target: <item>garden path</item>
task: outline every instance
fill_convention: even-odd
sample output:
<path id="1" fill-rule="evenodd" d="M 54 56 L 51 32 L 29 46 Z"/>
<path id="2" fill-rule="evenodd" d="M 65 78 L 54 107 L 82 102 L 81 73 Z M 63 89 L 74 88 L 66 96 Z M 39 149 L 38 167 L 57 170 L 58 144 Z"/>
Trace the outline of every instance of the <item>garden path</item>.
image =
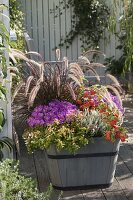
<path id="1" fill-rule="evenodd" d="M 106 189 L 94 189 L 82 191 L 68 191 L 63 192 L 63 195 L 62 200 L 133 200 L 133 98 L 127 98 L 124 102 L 124 103 L 126 109 L 125 118 L 124 122 L 127 127 L 129 131 L 129 137 L 128 142 L 121 144 L 118 161 L 117 164 L 116 172 L 114 181 L 111 187 Z M 44 152 L 36 152 L 35 154 L 29 155 L 28 156 L 23 140 L 20 145 L 20 154 L 19 158 L 20 162 L 20 168 L 22 173 L 31 176 L 37 180 L 38 186 L 41 191 L 45 190 L 49 183 L 49 179 L 48 174 L 46 163 L 46 158 Z M 52 195 L 51 200 L 57 200 L 57 196 L 59 195 L 59 191 L 53 191 Z"/>

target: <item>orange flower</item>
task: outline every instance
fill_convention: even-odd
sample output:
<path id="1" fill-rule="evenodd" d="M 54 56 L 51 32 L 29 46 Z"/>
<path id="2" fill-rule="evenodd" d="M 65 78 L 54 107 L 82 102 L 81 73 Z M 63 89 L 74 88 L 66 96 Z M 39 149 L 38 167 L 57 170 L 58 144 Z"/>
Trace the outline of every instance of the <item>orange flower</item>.
<path id="1" fill-rule="evenodd" d="M 107 116 L 109 116 L 109 113 L 107 112 L 102 113 Z"/>
<path id="2" fill-rule="evenodd" d="M 118 118 L 118 114 L 115 113 L 114 115 L 117 119 Z"/>
<path id="3" fill-rule="evenodd" d="M 106 111 L 104 109 L 100 109 L 99 112 L 102 113 Z"/>
<path id="4" fill-rule="evenodd" d="M 117 121 L 118 120 L 112 120 L 110 123 L 111 127 L 114 127 L 116 125 Z"/>
<path id="5" fill-rule="evenodd" d="M 83 106 L 85 107 L 83 108 L 87 108 L 90 107 L 90 102 L 86 102 Z"/>
<path id="6" fill-rule="evenodd" d="M 89 102 L 90 106 L 93 107 L 95 106 L 94 100 L 92 98 Z"/>
<path id="7" fill-rule="evenodd" d="M 96 93 L 94 90 L 90 90 L 90 94 L 93 95 Z"/>
<path id="8" fill-rule="evenodd" d="M 99 112 L 101 113 L 106 112 L 106 109 L 108 108 L 104 107 L 100 109 Z"/>
<path id="9" fill-rule="evenodd" d="M 126 138 L 125 136 L 121 136 L 120 138 L 122 142 L 125 142 Z"/>
<path id="10" fill-rule="evenodd" d="M 116 139 L 121 137 L 121 132 L 119 131 L 117 131 L 115 135 L 115 137 Z"/>
<path id="11" fill-rule="evenodd" d="M 82 111 L 85 109 L 84 105 L 81 105 L 80 108 L 81 112 Z"/>
<path id="12" fill-rule="evenodd" d="M 83 95 L 83 97 L 88 97 L 88 95 L 89 95 L 87 91 L 85 91 Z"/>
<path id="13" fill-rule="evenodd" d="M 114 125 L 113 128 L 115 128 L 117 130 L 119 128 L 118 125 Z"/>
<path id="14" fill-rule="evenodd" d="M 80 105 L 84 104 L 83 103 L 81 100 L 77 100 L 76 103 Z"/>
<path id="15" fill-rule="evenodd" d="M 108 141 L 112 140 L 111 139 L 111 131 L 106 131 L 106 134 L 105 139 Z"/>

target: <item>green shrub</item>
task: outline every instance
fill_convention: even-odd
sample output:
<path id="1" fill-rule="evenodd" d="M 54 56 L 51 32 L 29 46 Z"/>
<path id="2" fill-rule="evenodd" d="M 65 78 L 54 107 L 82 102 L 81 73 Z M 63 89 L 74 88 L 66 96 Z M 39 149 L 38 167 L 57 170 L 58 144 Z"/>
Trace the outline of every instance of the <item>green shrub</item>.
<path id="1" fill-rule="evenodd" d="M 14 161 L 8 159 L 3 162 L 0 163 L 0 191 L 2 198 L 2 200 L 19 200 L 17 199 L 26 200 L 49 200 L 52 188 L 51 185 L 48 189 L 46 193 L 39 193 L 39 192 L 34 181 L 30 178 L 25 177 L 19 174 L 18 168 L 18 164 L 15 164 Z"/>

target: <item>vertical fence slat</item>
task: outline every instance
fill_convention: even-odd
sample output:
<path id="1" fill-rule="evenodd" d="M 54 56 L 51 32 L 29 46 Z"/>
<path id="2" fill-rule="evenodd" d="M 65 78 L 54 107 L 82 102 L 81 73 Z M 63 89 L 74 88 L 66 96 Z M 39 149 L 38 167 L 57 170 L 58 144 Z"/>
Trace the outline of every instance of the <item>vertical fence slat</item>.
<path id="1" fill-rule="evenodd" d="M 68 34 L 71 29 L 71 9 L 69 9 L 71 8 L 67 9 L 66 14 L 66 36 Z M 72 60 L 72 49 L 71 44 L 68 49 L 67 47 L 67 56 L 69 60 Z"/>
<path id="2" fill-rule="evenodd" d="M 78 56 L 78 35 L 73 41 L 71 47 L 72 45 L 72 60 L 76 60 Z M 73 8 L 71 8 L 71 28 L 73 26 L 72 22 L 73 16 Z M 76 18 L 75 20 L 77 20 Z"/>
<path id="3" fill-rule="evenodd" d="M 50 58 L 50 53 L 49 55 L 50 49 L 49 42 L 50 38 L 49 29 L 49 23 L 48 25 L 49 20 L 48 17 L 49 19 L 48 4 L 48 0 L 43 0 L 43 8 L 44 12 L 43 10 L 44 16 L 43 14 L 44 22 L 44 28 L 45 42 L 45 60 L 49 60 Z"/>
<path id="4" fill-rule="evenodd" d="M 45 28 L 44 17 L 45 14 L 43 13 L 45 13 L 44 8 L 44 1 L 42 0 L 42 18 L 43 28 L 42 33 L 43 31 L 43 42 L 42 40 L 43 48 L 43 56 L 44 60 L 46 60 L 45 51 L 45 30 L 44 32 Z"/>
<path id="5" fill-rule="evenodd" d="M 65 15 L 65 11 L 63 8 L 62 13 L 62 15 L 60 17 L 61 26 L 60 29 L 61 27 L 60 33 L 61 31 L 61 37 L 63 40 L 66 36 L 66 30 L 65 25 L 66 27 L 66 23 L 65 19 L 66 21 Z M 61 51 L 62 57 L 66 57 L 66 45 L 64 44 L 65 45 L 61 47 Z"/>
<path id="6" fill-rule="evenodd" d="M 37 14 L 38 10 L 37 9 L 37 5 L 36 0 L 32 0 L 32 22 L 33 32 L 33 36 L 35 47 L 35 49 L 38 53 L 38 32 L 37 27 L 38 29 L 37 18 Z"/>
<path id="7" fill-rule="evenodd" d="M 50 52 L 51 56 L 50 60 L 55 60 L 55 39 L 54 35 L 55 31 L 54 16 L 54 12 L 50 13 L 50 10 L 53 10 L 53 6 L 54 0 L 49 0 L 49 14 L 48 12 L 49 16 L 49 20 L 50 34 Z"/>
<path id="8" fill-rule="evenodd" d="M 55 18 L 55 38 L 56 36 L 55 42 L 55 46 L 56 48 L 60 48 L 61 49 L 61 47 L 59 47 L 59 45 L 61 41 L 61 37 L 60 22 L 60 15 L 59 17 L 60 10 L 57 10 L 57 12 L 56 10 L 54 14 Z M 55 8 L 57 6 L 59 6 L 59 0 L 55 0 L 54 3 Z"/>
<path id="9" fill-rule="evenodd" d="M 28 32 L 28 33 L 30 36 L 31 38 L 32 36 L 32 20 L 31 22 L 32 18 L 32 13 L 31 4 L 31 0 L 29 0 L 25 2 L 26 14 L 26 25 Z"/>
<path id="10" fill-rule="evenodd" d="M 43 8 L 42 7 L 43 3 L 42 5 L 42 0 L 38 0 L 40 1 L 37 1 L 38 7 L 38 14 L 39 12 L 38 19 L 38 37 L 39 35 L 38 40 L 38 44 L 39 52 L 44 58 L 44 46 L 43 48 L 44 42 L 43 44 L 44 38 L 43 31 L 44 27 L 43 20 L 43 14 L 42 10 Z"/>

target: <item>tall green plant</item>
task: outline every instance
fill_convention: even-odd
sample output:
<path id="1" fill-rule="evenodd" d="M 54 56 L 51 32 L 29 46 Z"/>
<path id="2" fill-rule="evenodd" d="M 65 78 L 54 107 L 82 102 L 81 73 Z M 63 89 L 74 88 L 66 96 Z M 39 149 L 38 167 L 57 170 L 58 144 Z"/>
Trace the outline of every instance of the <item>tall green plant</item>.
<path id="1" fill-rule="evenodd" d="M 116 34 L 120 42 L 120 44 L 117 48 L 122 50 L 123 52 L 123 53 L 119 60 L 115 60 L 113 59 L 111 60 L 111 64 L 109 69 L 113 71 L 112 72 L 116 73 L 120 73 L 133 72 L 133 31 L 133 1 L 125 0 L 120 1 L 118 0 L 114 0 L 113 7 L 113 14 L 110 19 L 109 28 L 110 31 Z M 120 27 L 118 33 L 116 30 L 117 24 L 117 22 Z M 120 5 L 122 10 L 118 20 L 118 14 L 120 11 Z M 116 67 L 120 65 L 120 70 Z M 121 1 L 121 5 L 120 3 Z"/>

